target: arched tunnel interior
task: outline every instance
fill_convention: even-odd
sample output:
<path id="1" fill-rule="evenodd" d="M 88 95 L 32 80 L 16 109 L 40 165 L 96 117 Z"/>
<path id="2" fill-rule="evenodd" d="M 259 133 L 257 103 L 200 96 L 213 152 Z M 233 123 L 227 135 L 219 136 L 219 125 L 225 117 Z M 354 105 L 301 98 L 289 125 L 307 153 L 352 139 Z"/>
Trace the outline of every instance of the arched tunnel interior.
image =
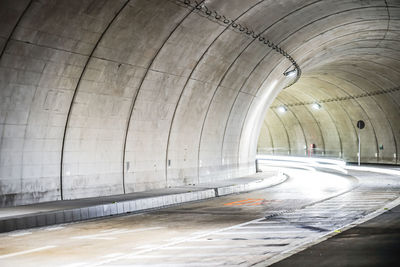
<path id="1" fill-rule="evenodd" d="M 320 156 L 338 157 L 353 162 L 357 160 L 358 139 L 357 120 L 364 120 L 366 125 L 360 132 L 362 162 L 397 164 L 400 133 L 400 74 L 400 1 L 394 0 L 349 1 L 299 0 L 294 1 L 240 0 L 221 1 L 99 0 L 68 1 L 34 0 L 2 0 L 0 4 L 0 193 L 2 206 L 130 193 L 162 188 L 211 182 L 255 173 L 255 153 L 294 155 L 306 155 L 310 145 L 315 144 L 314 152 Z"/>
<path id="2" fill-rule="evenodd" d="M 400 0 L 0 0 L 0 266 L 270 266 L 397 266 L 399 261 L 400 212 Z"/>

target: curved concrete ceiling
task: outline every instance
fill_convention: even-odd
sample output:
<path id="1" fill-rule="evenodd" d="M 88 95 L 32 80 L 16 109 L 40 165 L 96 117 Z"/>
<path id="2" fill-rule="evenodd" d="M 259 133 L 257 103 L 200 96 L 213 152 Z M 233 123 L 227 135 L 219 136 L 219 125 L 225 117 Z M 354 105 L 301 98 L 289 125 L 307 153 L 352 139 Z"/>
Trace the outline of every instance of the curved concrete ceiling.
<path id="1" fill-rule="evenodd" d="M 267 147 L 299 153 L 304 153 L 304 145 L 315 143 L 326 151 L 337 150 L 344 155 L 353 154 L 356 137 L 354 121 L 362 117 L 367 123 L 365 138 L 371 145 L 363 151 L 363 158 L 374 161 L 376 152 L 379 160 L 394 162 L 393 153 L 397 153 L 399 132 L 399 55 L 400 1 L 360 1 L 338 0 L 310 1 L 234 0 L 224 1 L 98 0 L 8 0 L 0 2 L 0 135 L 0 193 L 3 205 L 116 194 L 202 182 L 249 174 L 255 172 L 254 157 L 259 139 L 259 149 Z M 268 132 L 261 129 L 266 111 L 280 91 L 273 106 L 284 104 L 289 107 L 288 117 L 277 114 L 273 108 L 268 110 L 266 122 Z M 281 75 L 294 64 L 303 75 L 299 80 Z M 304 102 L 320 102 L 323 107 L 316 116 Z M 378 146 L 382 143 L 385 149 L 381 152 Z M 294 81 L 298 82 L 282 91 Z"/>

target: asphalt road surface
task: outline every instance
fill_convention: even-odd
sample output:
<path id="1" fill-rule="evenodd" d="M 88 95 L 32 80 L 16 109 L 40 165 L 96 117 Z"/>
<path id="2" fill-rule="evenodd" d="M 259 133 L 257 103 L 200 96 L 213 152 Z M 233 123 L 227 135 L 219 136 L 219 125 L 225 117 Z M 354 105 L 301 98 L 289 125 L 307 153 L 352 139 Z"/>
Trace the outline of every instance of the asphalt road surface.
<path id="1" fill-rule="evenodd" d="M 303 167 L 293 166 L 283 169 L 289 178 L 283 183 L 270 188 L 241 194 L 237 194 L 145 213 L 41 228 L 0 234 L 0 266 L 200 266 L 265 266 L 281 260 L 329 235 L 340 233 L 342 228 L 383 207 L 400 196 L 400 179 L 395 175 L 356 171 L 350 171 L 348 175 L 339 170 L 303 165 Z"/>

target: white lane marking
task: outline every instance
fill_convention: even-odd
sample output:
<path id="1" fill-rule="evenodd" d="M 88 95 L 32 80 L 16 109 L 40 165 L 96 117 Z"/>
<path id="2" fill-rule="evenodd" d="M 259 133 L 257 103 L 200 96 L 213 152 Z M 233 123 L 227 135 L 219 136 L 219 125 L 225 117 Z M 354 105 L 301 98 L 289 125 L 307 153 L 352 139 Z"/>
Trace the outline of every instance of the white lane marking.
<path id="1" fill-rule="evenodd" d="M 289 227 L 286 225 L 277 225 L 265 226 L 262 225 L 258 226 L 245 226 L 240 229 L 256 229 L 256 230 L 260 229 L 260 230 L 262 229 L 276 231 L 278 229 L 286 229 Z"/>
<path id="2" fill-rule="evenodd" d="M 248 238 L 238 239 L 235 240 L 235 243 L 241 243 L 239 242 L 247 243 L 252 242 L 261 243 L 266 245 L 278 243 L 280 242 L 284 243 L 290 243 L 306 238 L 303 236 L 297 237 L 288 237 L 284 236 L 272 237 L 259 236 L 253 237 L 249 236 Z M 232 241 L 232 237 L 225 237 L 221 236 L 223 237 L 212 237 L 212 239 L 203 239 L 193 240 L 189 242 L 198 243 L 206 243 L 210 244 L 219 242 L 224 244 L 228 242 Z M 311 233 L 310 236 L 312 235 L 316 235 L 318 233 Z"/>
<path id="3" fill-rule="evenodd" d="M 119 230 L 126 230 L 124 227 L 124 229 L 110 228 L 112 229 L 108 229 L 100 231 L 100 232 L 105 233 L 114 231 Z"/>
<path id="4" fill-rule="evenodd" d="M 143 250 L 144 249 L 148 249 L 154 246 L 152 245 L 144 245 L 142 246 L 136 247 L 136 249 Z"/>
<path id="5" fill-rule="evenodd" d="M 280 234 L 285 234 L 286 236 L 291 234 L 296 236 L 300 233 L 303 233 L 311 230 L 293 230 L 294 227 L 290 227 L 287 231 L 276 231 L 265 233 L 267 232 L 259 231 L 253 231 L 255 232 L 249 231 L 236 231 L 240 229 L 235 229 L 235 231 L 227 231 L 225 232 L 216 233 L 216 235 L 233 235 L 237 236 L 242 235 L 254 235 L 252 234 L 258 235 L 267 234 L 271 236 L 282 235 Z"/>
<path id="6" fill-rule="evenodd" d="M 207 233 L 207 231 L 196 231 L 192 233 L 189 234 L 192 236 L 202 234 Z"/>
<path id="7" fill-rule="evenodd" d="M 16 237 L 28 235 L 32 234 L 32 232 L 20 232 L 22 233 L 18 233 L 7 235 L 10 237 Z"/>
<path id="8" fill-rule="evenodd" d="M 107 260 L 100 261 L 87 266 L 97 266 L 111 263 L 126 258 L 132 257 L 143 254 L 163 249 L 172 246 L 201 238 L 214 234 L 224 231 L 241 227 L 241 226 L 256 222 L 262 220 L 264 220 L 264 218 L 260 218 L 240 224 L 225 228 L 220 229 L 195 236 L 176 241 L 172 242 L 162 245 L 158 246 L 154 246 L 150 248 L 146 249 L 140 250 L 136 252 L 124 255 L 114 257 Z"/>
<path id="9" fill-rule="evenodd" d="M 181 258 L 188 259 L 188 258 L 193 260 L 194 259 L 198 258 L 205 259 L 213 257 L 230 257 L 246 255 L 261 255 L 265 253 L 265 250 L 261 250 L 257 252 L 253 251 L 250 254 L 249 251 L 241 252 L 236 251 L 230 252 L 226 252 L 222 253 L 222 252 L 213 253 L 209 252 L 205 253 L 198 253 L 190 254 L 192 253 L 178 254 L 174 254 L 173 257 L 177 259 Z M 171 254 L 166 254 L 162 255 L 140 255 L 130 256 L 125 259 L 159 259 L 166 258 L 170 259 L 171 258 Z"/>
<path id="10" fill-rule="evenodd" d="M 90 235 L 78 236 L 71 237 L 71 239 L 91 239 L 110 240 L 115 239 L 115 237 L 110 237 L 110 235 L 116 235 L 130 233 L 147 231 L 163 229 L 166 227 L 150 227 L 148 228 L 134 229 L 132 230 L 122 229 L 104 232 L 103 233 Z"/>
<path id="11" fill-rule="evenodd" d="M 49 249 L 54 248 L 57 246 L 50 245 L 48 246 L 46 246 L 29 250 L 25 250 L 25 251 L 18 252 L 2 255 L 0 255 L 0 259 L 2 259 L 17 256 L 32 253 Z"/>
<path id="12" fill-rule="evenodd" d="M 112 253 L 110 254 L 106 254 L 108 255 L 101 256 L 101 258 L 110 258 L 118 256 L 124 255 L 124 253 Z"/>
<path id="13" fill-rule="evenodd" d="M 204 266 L 206 267 L 210 267 L 210 263 L 209 262 L 203 263 L 198 262 L 192 263 L 177 263 L 173 262 L 175 263 L 170 263 L 152 264 L 148 264 L 142 265 L 144 264 L 138 264 L 132 263 L 121 265 L 123 264 L 115 265 L 112 266 L 116 267 L 141 267 L 145 266 L 158 267 L 191 267 L 189 266 L 198 267 Z M 223 265 L 226 263 L 223 261 L 217 261 L 213 260 L 212 265 L 213 266 L 218 266 Z"/>
<path id="14" fill-rule="evenodd" d="M 89 264 L 86 262 L 77 262 L 79 263 L 74 263 L 66 265 L 63 266 L 65 267 L 79 267 L 86 266 Z"/>
<path id="15" fill-rule="evenodd" d="M 118 238 L 114 237 L 92 237 L 94 238 L 89 237 L 85 238 L 85 237 L 81 239 L 85 239 L 101 240 L 115 240 Z M 76 238 L 72 238 L 75 239 L 80 239 L 79 237 L 74 237 Z"/>
<path id="16" fill-rule="evenodd" d="M 48 231 L 54 231 L 63 229 L 66 227 L 60 226 L 55 226 L 57 227 L 51 227 L 44 230 Z"/>
<path id="17" fill-rule="evenodd" d="M 252 249 L 256 248 L 265 249 L 264 245 L 271 245 L 269 248 L 273 247 L 272 245 L 265 242 L 264 242 L 257 244 L 253 244 L 250 248 L 248 244 L 242 245 L 238 245 L 240 244 L 234 245 L 208 245 L 188 246 L 177 246 L 164 248 L 163 250 L 197 250 L 218 249 L 243 249 L 252 248 Z M 282 247 L 279 242 L 274 241 L 273 244 L 277 244 L 277 246 Z M 245 241 L 249 241 L 247 240 L 242 240 Z M 248 253 L 250 252 L 245 252 Z"/>

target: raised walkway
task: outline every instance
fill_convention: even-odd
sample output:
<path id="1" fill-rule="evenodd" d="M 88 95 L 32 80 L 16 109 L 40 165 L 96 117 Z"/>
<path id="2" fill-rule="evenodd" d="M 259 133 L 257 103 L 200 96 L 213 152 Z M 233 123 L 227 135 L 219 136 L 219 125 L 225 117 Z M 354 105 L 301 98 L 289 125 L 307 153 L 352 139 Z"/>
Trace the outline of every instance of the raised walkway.
<path id="1" fill-rule="evenodd" d="M 0 208 L 0 233 L 31 228 L 74 222 L 130 213 L 136 213 L 154 209 L 158 209 L 189 202 L 197 201 L 230 194 L 245 192 L 277 185 L 285 181 L 287 177 L 283 174 L 276 171 L 264 172 L 244 177 L 197 185 L 162 189 L 119 195 L 81 199 L 48 202 L 12 207 Z"/>

